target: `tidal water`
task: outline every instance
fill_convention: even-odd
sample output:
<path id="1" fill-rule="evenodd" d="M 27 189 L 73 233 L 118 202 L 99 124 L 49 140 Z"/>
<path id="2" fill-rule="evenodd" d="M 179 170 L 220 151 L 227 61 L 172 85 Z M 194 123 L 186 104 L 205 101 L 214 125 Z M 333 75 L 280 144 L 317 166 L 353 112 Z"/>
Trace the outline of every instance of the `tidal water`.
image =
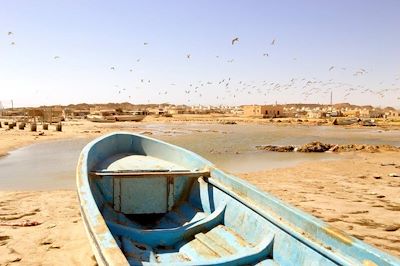
<path id="1" fill-rule="evenodd" d="M 151 124 L 141 123 L 139 129 L 144 131 L 153 132 L 153 137 L 158 138 L 194 151 L 228 172 L 235 173 L 250 172 L 292 166 L 301 162 L 317 160 L 331 160 L 342 158 L 343 155 L 328 153 L 280 153 L 260 151 L 255 149 L 255 145 L 298 145 L 317 140 L 328 143 L 335 143 L 342 144 L 346 143 L 387 144 L 400 146 L 400 131 L 383 131 L 372 129 L 349 129 L 333 127 L 282 126 L 264 125 L 226 125 L 182 123 L 176 124 Z M 69 140 L 52 141 L 35 144 L 13 151 L 8 155 L 0 159 L 0 190 L 36 190 L 59 189 L 75 189 L 75 170 L 80 151 L 91 139 L 76 139 Z M 129 122 L 124 126 L 129 129 Z"/>

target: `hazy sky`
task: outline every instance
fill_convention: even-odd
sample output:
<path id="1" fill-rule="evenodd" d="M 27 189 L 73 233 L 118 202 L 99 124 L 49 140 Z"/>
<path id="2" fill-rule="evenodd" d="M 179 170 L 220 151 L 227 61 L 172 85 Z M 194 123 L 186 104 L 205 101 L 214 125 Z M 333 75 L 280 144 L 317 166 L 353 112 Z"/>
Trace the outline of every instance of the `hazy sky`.
<path id="1" fill-rule="evenodd" d="M 190 104 L 208 104 L 289 103 L 296 102 L 329 103 L 330 91 L 334 92 L 332 101 L 400 107 L 400 0 L 369 1 L 365 0 L 353 1 L 181 1 L 60 1 L 2 0 L 0 11 L 0 100 L 5 107 L 9 107 L 12 98 L 16 106 L 89 102 L 113 102 L 128 101 L 133 103 L 162 102 Z M 236 37 L 240 39 L 232 46 L 231 40 Z"/>

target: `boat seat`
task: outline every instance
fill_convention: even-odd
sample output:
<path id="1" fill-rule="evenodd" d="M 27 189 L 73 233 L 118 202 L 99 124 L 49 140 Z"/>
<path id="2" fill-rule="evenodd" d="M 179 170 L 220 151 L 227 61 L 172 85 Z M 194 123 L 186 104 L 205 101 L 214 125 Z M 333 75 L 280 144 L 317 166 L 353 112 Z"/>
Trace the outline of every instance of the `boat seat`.
<path id="1" fill-rule="evenodd" d="M 211 229 L 222 223 L 226 206 L 227 205 L 222 205 L 209 215 L 197 221 L 176 228 L 166 229 L 161 229 L 145 230 L 134 228 L 128 226 L 115 223 L 116 222 L 107 221 L 107 225 L 114 235 L 126 237 L 137 242 L 143 243 L 152 247 L 163 246 L 172 246 L 181 241 L 197 234 Z"/>
<path id="2" fill-rule="evenodd" d="M 109 179 L 112 184 L 112 189 L 110 195 L 114 209 L 125 214 L 162 214 L 172 210 L 178 197 L 175 190 L 176 188 L 175 182 L 184 182 L 179 179 L 181 177 L 187 178 L 210 177 L 210 171 L 203 170 L 201 171 L 196 171 L 177 169 L 136 169 L 110 170 L 90 171 L 91 178 L 105 180 Z M 158 190 L 158 194 L 153 192 Z"/>
<path id="3" fill-rule="evenodd" d="M 131 170 L 109 171 L 91 171 L 90 176 L 94 178 L 100 178 L 103 176 L 111 176 L 121 178 L 129 178 L 136 177 L 134 178 L 145 177 L 178 177 L 182 176 L 187 177 L 210 177 L 210 171 L 201 171 L 179 170 L 162 170 L 158 169 L 156 170 Z"/>

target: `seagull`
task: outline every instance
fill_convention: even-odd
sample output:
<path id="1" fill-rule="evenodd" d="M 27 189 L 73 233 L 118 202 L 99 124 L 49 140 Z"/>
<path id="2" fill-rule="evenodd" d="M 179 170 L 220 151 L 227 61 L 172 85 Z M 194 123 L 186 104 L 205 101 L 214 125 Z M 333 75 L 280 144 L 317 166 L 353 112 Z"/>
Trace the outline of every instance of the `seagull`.
<path id="1" fill-rule="evenodd" d="M 331 66 L 329 69 L 329 71 L 333 70 L 334 68 L 334 66 Z"/>
<path id="2" fill-rule="evenodd" d="M 10 45 L 15 45 L 15 42 L 11 42 Z"/>
<path id="3" fill-rule="evenodd" d="M 113 66 L 109 68 L 112 70 L 115 70 L 115 67 Z"/>
<path id="4" fill-rule="evenodd" d="M 144 45 L 148 45 L 148 43 L 146 42 L 144 42 Z"/>
<path id="5" fill-rule="evenodd" d="M 239 38 L 237 37 L 233 39 L 232 38 L 231 44 L 234 45 L 234 43 L 239 41 Z"/>
<path id="6" fill-rule="evenodd" d="M 61 57 L 57 56 L 54 56 L 54 59 L 59 59 Z"/>
<path id="7" fill-rule="evenodd" d="M 131 72 L 133 72 L 133 69 L 128 70 Z"/>
<path id="8" fill-rule="evenodd" d="M 268 53 L 264 53 L 263 56 L 267 56 L 268 58 L 269 54 Z"/>
<path id="9" fill-rule="evenodd" d="M 189 60 L 191 56 L 192 55 L 188 54 L 186 56 Z"/>
<path id="10" fill-rule="evenodd" d="M 271 43 L 271 45 L 274 45 L 276 40 L 274 38 Z"/>
<path id="11" fill-rule="evenodd" d="M 8 34 L 9 35 L 13 35 L 13 32 L 9 31 Z"/>

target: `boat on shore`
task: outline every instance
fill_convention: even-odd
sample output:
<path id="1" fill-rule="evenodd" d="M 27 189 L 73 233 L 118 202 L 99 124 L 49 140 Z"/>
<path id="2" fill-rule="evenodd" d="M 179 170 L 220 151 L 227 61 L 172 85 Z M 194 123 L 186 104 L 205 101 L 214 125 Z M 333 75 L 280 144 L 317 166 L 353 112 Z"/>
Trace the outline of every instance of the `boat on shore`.
<path id="1" fill-rule="evenodd" d="M 133 121 L 138 122 L 143 120 L 146 116 L 146 112 L 144 111 L 128 111 L 114 115 L 115 120 L 118 121 Z"/>
<path id="2" fill-rule="evenodd" d="M 91 113 L 86 117 L 88 121 L 94 122 L 105 123 L 116 122 L 115 116 L 116 112 L 112 111 L 96 111 Z"/>
<path id="3" fill-rule="evenodd" d="M 77 186 L 82 216 L 98 265 L 298 265 L 400 265 L 400 260 L 373 247 L 289 205 L 234 176 L 223 172 L 210 162 L 190 151 L 149 137 L 128 133 L 120 132 L 106 135 L 91 142 L 82 150 L 77 167 Z"/>

